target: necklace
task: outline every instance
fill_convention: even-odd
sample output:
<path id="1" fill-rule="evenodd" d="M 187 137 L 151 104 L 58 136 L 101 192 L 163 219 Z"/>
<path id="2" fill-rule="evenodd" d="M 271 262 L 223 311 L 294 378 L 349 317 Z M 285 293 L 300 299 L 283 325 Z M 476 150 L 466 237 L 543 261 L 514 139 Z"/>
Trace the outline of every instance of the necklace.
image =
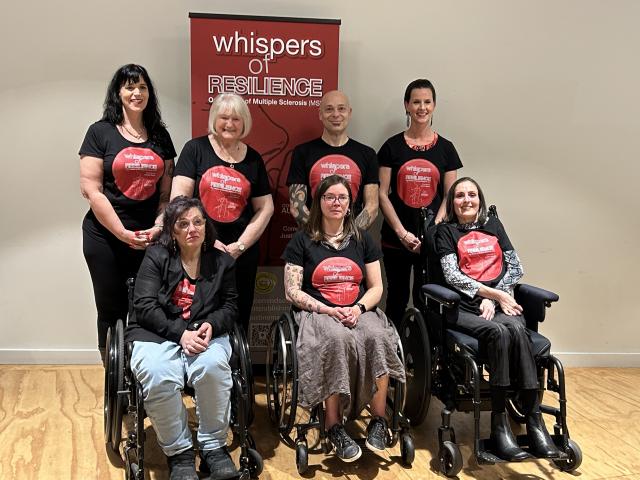
<path id="1" fill-rule="evenodd" d="M 138 133 L 134 130 L 135 131 L 132 131 L 128 128 L 126 124 L 123 123 L 121 126 L 127 133 L 138 140 L 140 140 L 141 139 L 143 135 Z M 143 130 L 144 132 L 144 128 L 143 126 Z"/>
<path id="2" fill-rule="evenodd" d="M 329 238 L 336 238 L 343 234 L 344 229 L 343 229 L 338 232 L 339 233 L 334 234 L 330 234 L 326 233 L 324 235 Z"/>
<path id="3" fill-rule="evenodd" d="M 232 169 L 234 163 L 239 163 L 239 162 L 234 155 L 240 154 L 241 147 L 241 143 L 237 141 L 235 145 L 228 149 L 220 142 L 214 136 L 213 140 L 218 147 L 218 149 L 220 152 L 220 156 L 223 157 L 222 159 L 232 164 L 231 167 Z"/>

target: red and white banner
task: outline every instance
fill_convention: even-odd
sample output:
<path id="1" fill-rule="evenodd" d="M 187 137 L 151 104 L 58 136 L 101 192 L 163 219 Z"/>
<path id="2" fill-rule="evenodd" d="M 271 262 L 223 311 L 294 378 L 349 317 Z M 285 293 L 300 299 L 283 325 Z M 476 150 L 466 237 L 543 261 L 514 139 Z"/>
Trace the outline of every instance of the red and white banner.
<path id="1" fill-rule="evenodd" d="M 191 25 L 191 73 L 192 133 L 194 137 L 207 134 L 209 104 L 218 93 L 236 93 L 242 96 L 248 104 L 253 120 L 252 131 L 245 141 L 261 154 L 266 164 L 275 204 L 275 213 L 261 241 L 261 259 L 256 286 L 256 294 L 249 335 L 251 346 L 261 343 L 257 337 L 262 336 L 271 321 L 288 308 L 282 287 L 281 253 L 297 227 L 289 212 L 288 189 L 285 183 L 293 149 L 296 145 L 322 135 L 322 126 L 317 115 L 321 95 L 338 87 L 339 20 L 303 19 L 190 13 Z"/>

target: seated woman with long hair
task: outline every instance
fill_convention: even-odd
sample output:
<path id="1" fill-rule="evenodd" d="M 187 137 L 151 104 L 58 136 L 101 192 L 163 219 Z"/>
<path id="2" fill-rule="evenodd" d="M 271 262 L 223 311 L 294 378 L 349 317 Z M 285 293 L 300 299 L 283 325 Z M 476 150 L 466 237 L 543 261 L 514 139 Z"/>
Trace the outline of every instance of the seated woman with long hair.
<path id="1" fill-rule="evenodd" d="M 515 285 L 523 275 L 522 265 L 499 219 L 488 215 L 484 195 L 478 183 L 469 177 L 464 177 L 453 183 L 447 195 L 445 223 L 439 225 L 436 235 L 436 252 L 440 260 L 445 280 L 461 297 L 457 322 L 451 327 L 477 339 L 487 353 L 492 406 L 491 425 L 491 437 L 497 455 L 506 461 L 520 461 L 530 456 L 519 447 L 512 432 L 505 412 L 506 394 L 509 389 L 517 390 L 525 413 L 530 452 L 540 458 L 556 457 L 559 453 L 546 429 L 539 409 L 537 368 L 521 306 L 514 300 L 513 291 Z"/>
<path id="2" fill-rule="evenodd" d="M 373 418 L 368 424 L 366 445 L 370 450 L 381 451 L 385 449 L 388 426 L 385 414 L 386 399 L 389 377 L 404 382 L 404 369 L 397 355 L 397 334 L 383 312 L 376 307 L 383 292 L 380 263 L 381 252 L 368 233 L 355 227 L 352 207 L 353 197 L 348 182 L 340 175 L 331 175 L 321 182 L 313 199 L 309 220 L 304 229 L 295 234 L 284 251 L 286 296 L 296 309 L 295 318 L 299 328 L 296 348 L 298 357 L 299 398 L 301 405 L 308 408 L 324 403 L 326 413 L 324 426 L 339 458 L 347 462 L 355 461 L 362 453 L 360 447 L 347 434 L 342 423 L 343 416 L 353 418 L 369 403 Z"/>
<path id="3" fill-rule="evenodd" d="M 213 480 L 236 478 L 238 473 L 226 449 L 232 382 L 230 365 L 231 347 L 228 334 L 233 328 L 238 315 L 234 262 L 231 256 L 213 247 L 217 235 L 199 200 L 182 196 L 174 199 L 168 204 L 164 213 L 162 231 L 158 242 L 147 250 L 136 279 L 134 295 L 134 313 L 127 329 L 127 341 L 132 341 L 131 370 L 143 387 L 144 407 L 156 433 L 159 445 L 167 457 L 171 480 L 197 480 L 195 457 L 186 409 L 182 401 L 181 392 L 185 384 L 194 388 L 198 427 L 197 438 L 202 459 L 208 466 Z"/>

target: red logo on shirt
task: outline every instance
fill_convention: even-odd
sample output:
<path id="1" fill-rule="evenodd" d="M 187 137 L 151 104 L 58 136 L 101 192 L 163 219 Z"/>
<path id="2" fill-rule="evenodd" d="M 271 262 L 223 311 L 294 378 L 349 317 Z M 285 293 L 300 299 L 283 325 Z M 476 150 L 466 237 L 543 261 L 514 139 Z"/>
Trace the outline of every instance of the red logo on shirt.
<path id="1" fill-rule="evenodd" d="M 312 274 L 312 284 L 321 294 L 326 299 L 335 305 L 345 306 L 346 305 L 351 305 L 356 302 L 359 292 L 359 287 L 363 278 L 363 274 L 359 266 L 353 261 L 344 257 L 330 257 L 319 263 Z"/>
<path id="2" fill-rule="evenodd" d="M 171 299 L 172 303 L 182 309 L 182 316 L 184 320 L 189 320 L 190 316 L 190 310 L 195 292 L 196 285 L 191 283 L 186 277 L 180 282 L 179 282 L 174 291 Z"/>
<path id="3" fill-rule="evenodd" d="M 333 174 L 337 174 L 343 177 L 349 182 L 351 190 L 353 201 L 357 200 L 357 196 L 362 180 L 362 174 L 356 163 L 348 157 L 340 154 L 331 154 L 323 157 L 314 163 L 309 174 L 309 182 L 311 189 L 311 194 L 314 195 L 320 182 L 325 178 Z"/>
<path id="4" fill-rule="evenodd" d="M 147 148 L 133 147 L 127 147 L 119 152 L 115 158 L 112 165 L 112 171 L 117 188 L 128 198 L 134 200 L 145 200 L 151 197 L 155 193 L 157 183 L 163 173 L 164 161 L 152 150 Z"/>
<path id="5" fill-rule="evenodd" d="M 413 159 L 403 164 L 398 171 L 396 188 L 399 198 L 408 206 L 414 208 L 426 207 L 431 204 L 436 194 L 440 178 L 440 173 L 437 167 L 429 161 L 424 159 Z"/>
<path id="6" fill-rule="evenodd" d="M 503 266 L 503 257 L 501 248 L 496 237 L 479 231 L 473 231 L 460 238 L 457 245 L 460 270 L 465 274 L 478 281 L 490 281 L 495 279 L 501 274 Z"/>
<path id="7" fill-rule="evenodd" d="M 243 174 L 231 168 L 224 166 L 214 166 L 206 171 L 202 177 L 199 186 L 200 197 L 207 213 L 211 218 L 219 222 L 228 223 L 235 221 L 240 217 L 247 204 L 250 193 L 250 183 Z"/>

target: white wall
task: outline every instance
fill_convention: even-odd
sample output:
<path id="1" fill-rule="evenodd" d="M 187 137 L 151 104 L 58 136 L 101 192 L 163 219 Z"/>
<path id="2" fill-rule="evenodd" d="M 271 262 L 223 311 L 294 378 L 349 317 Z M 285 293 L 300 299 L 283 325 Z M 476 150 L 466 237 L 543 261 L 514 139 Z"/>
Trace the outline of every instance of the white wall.
<path id="1" fill-rule="evenodd" d="M 12 2 L 4 5 L 0 26 L 0 142 L 4 156 L 0 187 L 0 313 L 0 362 L 79 362 L 96 360 L 95 313 L 89 276 L 82 256 L 80 223 L 87 207 L 79 193 L 77 152 L 88 125 L 99 117 L 107 83 L 117 66 L 130 62 L 142 63 L 150 72 L 159 92 L 162 111 L 178 150 L 189 137 L 189 11 L 341 19 L 340 86 L 350 95 L 355 112 L 351 134 L 377 149 L 387 137 L 403 128 L 402 95 L 407 82 L 425 76 L 435 83 L 438 95 L 435 128 L 455 143 L 465 166 L 461 173 L 478 177 L 491 203 L 495 203 L 525 266 L 527 281 L 558 292 L 562 300 L 552 308 L 543 331 L 553 339 L 554 348 L 571 365 L 640 365 L 639 320 L 634 272 L 640 265 L 635 239 L 640 235 L 638 188 L 639 117 L 634 110 L 640 102 L 638 58 L 640 5 L 633 0 L 606 2 L 595 0 L 516 2 L 508 0 L 446 2 L 304 1 L 191 1 L 69 2 Z"/>

